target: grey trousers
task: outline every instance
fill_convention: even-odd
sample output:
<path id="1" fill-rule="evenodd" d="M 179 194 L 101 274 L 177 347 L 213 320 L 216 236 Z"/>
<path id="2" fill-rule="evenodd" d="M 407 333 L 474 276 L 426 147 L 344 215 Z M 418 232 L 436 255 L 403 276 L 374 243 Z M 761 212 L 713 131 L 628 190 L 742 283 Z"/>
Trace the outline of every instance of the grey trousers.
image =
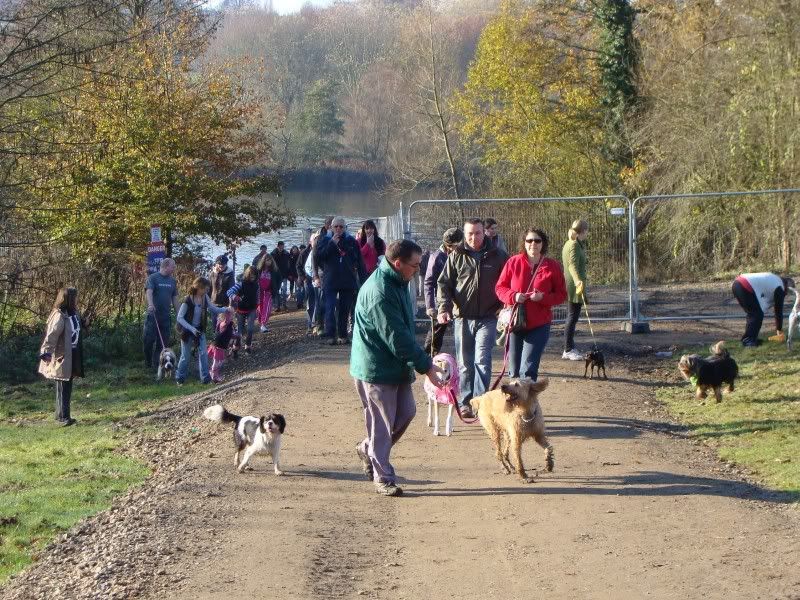
<path id="1" fill-rule="evenodd" d="M 355 379 L 355 385 L 363 406 L 367 435 L 361 443 L 361 448 L 370 458 L 374 471 L 374 482 L 379 483 L 395 483 L 396 478 L 394 469 L 390 462 L 390 453 L 393 445 L 397 444 L 415 416 L 416 410 L 411 384 L 394 385 L 370 383 Z"/>

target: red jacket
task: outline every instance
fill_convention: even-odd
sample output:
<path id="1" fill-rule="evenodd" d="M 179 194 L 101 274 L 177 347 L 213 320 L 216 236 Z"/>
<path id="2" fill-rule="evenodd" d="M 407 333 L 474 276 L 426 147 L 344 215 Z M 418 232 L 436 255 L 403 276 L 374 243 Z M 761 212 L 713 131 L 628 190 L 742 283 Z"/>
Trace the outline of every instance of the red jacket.
<path id="1" fill-rule="evenodd" d="M 563 303 L 567 297 L 567 292 L 563 272 L 559 263 L 552 258 L 544 257 L 536 275 L 535 283 L 531 287 L 531 293 L 535 290 L 544 293 L 544 297 L 538 302 L 525 301 L 524 305 L 526 312 L 526 329 L 529 330 L 550 323 L 552 319 L 552 306 Z M 526 254 L 521 253 L 513 256 L 507 261 L 495 286 L 496 296 L 506 305 L 511 305 L 515 303 L 515 297 L 517 293 L 525 293 L 530 285 L 532 273 Z"/>

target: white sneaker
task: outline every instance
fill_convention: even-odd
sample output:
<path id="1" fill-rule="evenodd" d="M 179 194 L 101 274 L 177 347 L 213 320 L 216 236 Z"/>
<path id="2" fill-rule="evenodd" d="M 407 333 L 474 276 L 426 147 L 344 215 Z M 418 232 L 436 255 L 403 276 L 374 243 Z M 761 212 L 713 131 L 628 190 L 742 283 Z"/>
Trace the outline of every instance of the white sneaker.
<path id="1" fill-rule="evenodd" d="M 260 328 L 260 332 L 262 333 L 266 333 L 268 330 L 267 326 L 263 325 Z"/>
<path id="2" fill-rule="evenodd" d="M 573 349 L 568 352 L 564 351 L 562 354 L 562 359 L 565 359 L 573 361 L 583 361 L 585 356 Z"/>

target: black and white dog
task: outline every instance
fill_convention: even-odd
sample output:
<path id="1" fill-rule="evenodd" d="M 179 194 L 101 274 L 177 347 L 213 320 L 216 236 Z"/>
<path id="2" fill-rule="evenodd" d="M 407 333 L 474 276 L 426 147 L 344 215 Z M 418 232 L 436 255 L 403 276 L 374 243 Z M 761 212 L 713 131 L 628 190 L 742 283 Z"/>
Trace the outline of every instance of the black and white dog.
<path id="1" fill-rule="evenodd" d="M 164 378 L 165 374 L 169 378 L 174 377 L 177 361 L 176 353 L 170 348 L 166 347 L 162 349 L 159 358 L 159 362 L 157 375 L 156 379 L 160 381 Z"/>
<path id="2" fill-rule="evenodd" d="M 281 436 L 285 429 L 286 422 L 284 417 L 280 414 L 274 413 L 262 417 L 236 415 L 229 412 L 220 403 L 206 408 L 203 414 L 208 420 L 234 424 L 234 439 L 236 450 L 234 457 L 234 465 L 240 473 L 246 468 L 253 455 L 260 452 L 271 454 L 275 475 L 282 475 L 279 459 L 281 440 Z M 240 458 L 242 451 L 244 455 Z"/>

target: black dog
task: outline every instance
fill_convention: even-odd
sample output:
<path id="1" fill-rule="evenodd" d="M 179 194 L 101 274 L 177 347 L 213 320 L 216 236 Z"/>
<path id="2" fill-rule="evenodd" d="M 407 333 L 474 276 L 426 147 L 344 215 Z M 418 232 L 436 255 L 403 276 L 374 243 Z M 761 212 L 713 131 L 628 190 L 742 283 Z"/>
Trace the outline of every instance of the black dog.
<path id="1" fill-rule="evenodd" d="M 600 376 L 600 371 L 602 368 L 603 375 L 603 379 L 608 380 L 605 368 L 605 360 L 602 351 L 596 349 L 589 352 L 585 355 L 585 367 L 584 378 L 586 378 L 588 369 L 591 367 L 590 375 L 589 379 L 593 379 L 594 368 L 597 368 L 598 374 L 598 379 Z"/>
<path id="2" fill-rule="evenodd" d="M 694 384 L 697 388 L 696 397 L 701 400 L 706 398 L 709 390 L 713 390 L 717 403 L 722 401 L 722 385 L 727 383 L 729 392 L 734 392 L 734 382 L 738 375 L 738 365 L 725 348 L 723 342 L 719 342 L 710 348 L 711 356 L 704 358 L 696 354 L 682 356 L 679 362 L 678 367 L 683 377 Z"/>

